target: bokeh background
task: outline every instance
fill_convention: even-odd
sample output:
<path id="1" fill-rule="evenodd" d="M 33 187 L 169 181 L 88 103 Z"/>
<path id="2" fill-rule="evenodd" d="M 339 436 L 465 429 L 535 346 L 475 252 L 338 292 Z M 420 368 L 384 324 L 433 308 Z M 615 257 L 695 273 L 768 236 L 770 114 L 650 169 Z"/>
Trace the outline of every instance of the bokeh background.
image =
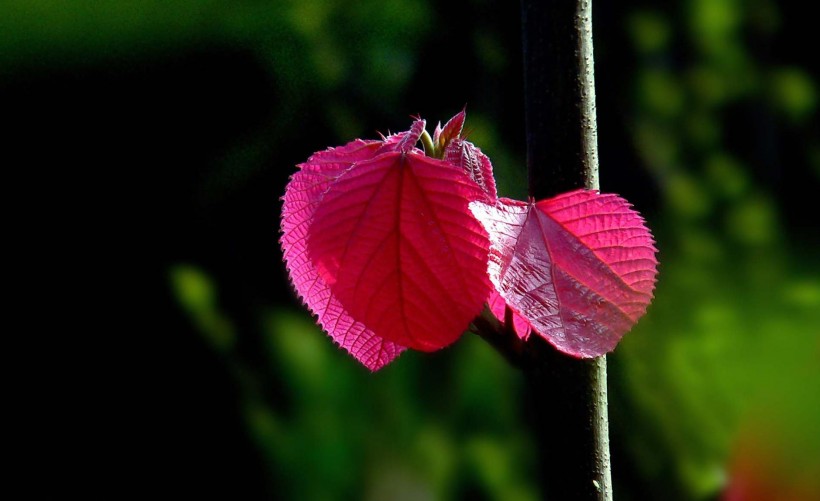
<path id="1" fill-rule="evenodd" d="M 525 194 L 522 78 L 518 3 L 496 1 L 144 0 L 4 0 L 0 5 L 0 113 L 11 130 L 3 135 L 3 163 L 33 188 L 10 215 L 13 225 L 22 221 L 32 278 L 19 292 L 35 301 L 27 333 L 41 345 L 36 380 L 40 439 L 31 462 L 43 480 L 30 486 L 33 496 L 63 471 L 57 491 L 73 489 L 117 499 L 137 492 L 165 497 L 243 499 L 538 499 L 541 491 L 534 467 L 539 456 L 522 401 L 523 377 L 480 339 L 469 336 L 435 355 L 408 353 L 374 375 L 339 350 L 317 328 L 288 285 L 277 242 L 280 196 L 295 165 L 325 147 L 406 128 L 417 113 L 433 125 L 467 106 L 469 137 L 493 159 L 501 195 Z M 610 410 L 616 496 L 621 500 L 820 499 L 820 124 L 818 119 L 819 73 L 814 20 L 797 0 L 629 0 L 594 4 L 594 22 L 602 190 L 626 196 L 646 217 L 657 236 L 661 266 L 656 298 L 647 315 L 610 356 Z"/>

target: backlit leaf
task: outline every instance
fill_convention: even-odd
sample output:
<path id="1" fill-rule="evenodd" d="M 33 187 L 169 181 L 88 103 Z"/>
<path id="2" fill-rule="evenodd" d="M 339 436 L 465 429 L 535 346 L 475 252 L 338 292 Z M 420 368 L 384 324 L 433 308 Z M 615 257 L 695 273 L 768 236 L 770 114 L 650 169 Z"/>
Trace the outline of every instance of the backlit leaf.
<path id="1" fill-rule="evenodd" d="M 436 350 L 454 342 L 480 312 L 490 290 L 486 267 L 489 244 L 485 231 L 468 210 L 469 200 L 487 199 L 479 187 L 458 167 L 426 156 L 418 149 L 392 150 L 356 164 L 354 168 L 334 179 L 315 212 L 307 240 L 309 257 L 332 294 L 350 315 L 380 337 L 401 345 L 424 351 Z"/>
<path id="2" fill-rule="evenodd" d="M 460 137 L 466 117 L 466 112 L 462 110 L 448 121 L 443 128 L 438 124 L 434 132 L 433 140 L 437 147 L 442 149 L 447 147 L 450 143 L 453 140 Z"/>
<path id="3" fill-rule="evenodd" d="M 535 204 L 499 198 L 495 205 L 478 202 L 471 203 L 470 208 L 489 233 L 491 245 L 488 273 L 498 292 L 512 309 L 526 319 L 535 330 L 558 349 L 573 356 L 588 358 L 599 356 L 612 350 L 621 338 L 645 312 L 651 300 L 657 273 L 654 242 L 641 217 L 620 197 L 579 189 Z"/>
<path id="4" fill-rule="evenodd" d="M 319 275 L 316 268 L 309 259 L 307 251 L 307 234 L 314 214 L 331 184 L 350 169 L 355 163 L 371 157 L 388 142 L 397 143 L 403 136 L 397 135 L 384 142 L 356 140 L 340 148 L 333 148 L 314 154 L 291 178 L 283 198 L 281 242 L 287 267 L 293 284 L 303 301 L 317 317 L 319 323 L 332 339 L 368 368 L 375 371 L 382 367 L 400 354 L 403 347 L 377 336 L 360 322 L 353 319 L 331 292 L 327 284 Z"/>
<path id="5" fill-rule="evenodd" d="M 456 138 L 449 142 L 444 152 L 444 160 L 454 165 L 461 167 L 485 192 L 493 202 L 497 197 L 496 186 L 490 159 L 478 148 L 471 143 L 461 138 Z"/>
<path id="6" fill-rule="evenodd" d="M 491 312 L 504 325 L 506 321 L 506 302 L 496 290 L 493 290 L 487 302 Z M 523 340 L 528 339 L 532 329 L 528 322 L 519 314 L 513 311 L 513 324 L 516 334 Z"/>

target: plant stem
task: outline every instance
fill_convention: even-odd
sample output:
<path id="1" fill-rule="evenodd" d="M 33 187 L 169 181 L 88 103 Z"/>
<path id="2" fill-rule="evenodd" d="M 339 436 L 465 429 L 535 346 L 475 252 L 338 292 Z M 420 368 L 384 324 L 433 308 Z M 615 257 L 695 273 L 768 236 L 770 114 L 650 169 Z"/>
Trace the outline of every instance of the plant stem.
<path id="1" fill-rule="evenodd" d="M 521 0 L 524 61 L 527 156 L 530 195 L 537 200 L 581 187 L 598 190 L 598 162 L 591 10 L 591 0 Z M 538 336 L 531 336 L 521 365 L 527 377 L 530 409 L 541 455 L 540 473 L 546 499 L 562 499 L 612 501 L 607 410 L 606 357 L 582 361 L 560 353 Z"/>
<path id="2" fill-rule="evenodd" d="M 438 158 L 439 154 L 432 139 L 427 131 L 428 130 L 423 130 L 420 138 L 427 156 Z"/>

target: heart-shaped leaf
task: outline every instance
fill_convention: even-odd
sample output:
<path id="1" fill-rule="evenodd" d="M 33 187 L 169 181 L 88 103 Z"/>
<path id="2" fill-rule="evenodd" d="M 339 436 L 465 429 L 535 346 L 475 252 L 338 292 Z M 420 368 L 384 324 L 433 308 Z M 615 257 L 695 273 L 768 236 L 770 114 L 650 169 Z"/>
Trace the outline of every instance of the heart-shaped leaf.
<path id="1" fill-rule="evenodd" d="M 480 312 L 490 290 L 486 267 L 489 244 L 486 233 L 467 208 L 469 200 L 488 199 L 481 189 L 458 167 L 426 156 L 417 149 L 386 152 L 359 163 L 332 181 L 313 217 L 307 243 L 309 257 L 322 281 L 329 286 L 331 293 L 351 316 L 379 336 L 400 345 L 424 351 L 436 350 L 454 342 Z"/>
<path id="2" fill-rule="evenodd" d="M 475 201 L 469 206 L 490 235 L 491 246 L 488 273 L 498 292 L 512 309 L 528 321 L 535 331 L 561 351 L 577 357 L 590 358 L 609 352 L 644 313 L 651 300 L 657 273 L 654 242 L 642 219 L 625 200 L 610 194 L 602 195 L 593 191 L 579 190 L 536 203 L 526 203 L 500 198 L 495 205 Z"/>
<path id="3" fill-rule="evenodd" d="M 357 140 L 339 148 L 332 148 L 315 154 L 309 158 L 291 178 L 284 195 L 281 226 L 282 234 L 281 241 L 287 268 L 295 288 L 307 306 L 317 317 L 319 323 L 335 342 L 371 370 L 377 370 L 398 356 L 404 348 L 378 336 L 352 317 L 335 297 L 310 260 L 307 251 L 308 231 L 315 212 L 331 184 L 350 169 L 355 163 L 372 157 L 387 141 L 367 141 Z M 392 143 L 397 143 L 402 137 L 391 136 Z"/>

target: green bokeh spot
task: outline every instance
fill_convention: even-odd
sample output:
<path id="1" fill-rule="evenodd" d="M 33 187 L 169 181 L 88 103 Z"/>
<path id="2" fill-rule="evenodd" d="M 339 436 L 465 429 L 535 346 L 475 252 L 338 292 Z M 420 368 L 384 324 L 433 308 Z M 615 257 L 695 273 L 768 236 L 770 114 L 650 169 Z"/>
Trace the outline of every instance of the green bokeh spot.
<path id="1" fill-rule="evenodd" d="M 706 175 L 713 191 L 723 198 L 734 199 L 740 196 L 748 190 L 750 185 L 750 181 L 748 176 L 739 162 L 727 153 L 720 152 L 710 157 L 706 162 Z"/>
<path id="2" fill-rule="evenodd" d="M 218 351 L 226 351 L 233 347 L 235 340 L 235 333 L 232 323 L 218 309 L 216 287 L 210 277 L 202 270 L 191 265 L 180 264 L 172 267 L 169 271 L 169 279 L 173 293 L 181 307 L 185 310 L 196 326 L 201 335 Z"/>
<path id="3" fill-rule="evenodd" d="M 641 72 L 639 78 L 638 89 L 639 95 L 647 108 L 664 117 L 674 117 L 680 115 L 685 102 L 683 89 L 678 79 L 668 71 L 652 69 Z"/>
<path id="4" fill-rule="evenodd" d="M 771 243 L 776 236 L 777 225 L 775 211 L 772 201 L 768 197 L 761 195 L 754 195 L 733 206 L 729 211 L 726 222 L 728 233 L 741 243 L 749 245 L 761 245 Z"/>
<path id="5" fill-rule="evenodd" d="M 658 13 L 647 11 L 639 11 L 631 15 L 628 21 L 630 33 L 634 43 L 639 52 L 648 53 L 661 51 L 667 48 L 671 37 L 671 27 L 665 16 Z"/>
<path id="6" fill-rule="evenodd" d="M 708 215 L 712 209 L 712 203 L 706 191 L 695 178 L 681 172 L 679 172 L 668 177 L 666 184 L 668 200 L 671 208 L 678 214 L 688 218 L 699 218 Z"/>
<path id="7" fill-rule="evenodd" d="M 791 120 L 796 123 L 801 123 L 810 117 L 816 109 L 818 97 L 815 83 L 807 73 L 797 68 L 788 68 L 775 71 L 771 77 L 771 86 L 772 98 L 777 108 Z"/>

